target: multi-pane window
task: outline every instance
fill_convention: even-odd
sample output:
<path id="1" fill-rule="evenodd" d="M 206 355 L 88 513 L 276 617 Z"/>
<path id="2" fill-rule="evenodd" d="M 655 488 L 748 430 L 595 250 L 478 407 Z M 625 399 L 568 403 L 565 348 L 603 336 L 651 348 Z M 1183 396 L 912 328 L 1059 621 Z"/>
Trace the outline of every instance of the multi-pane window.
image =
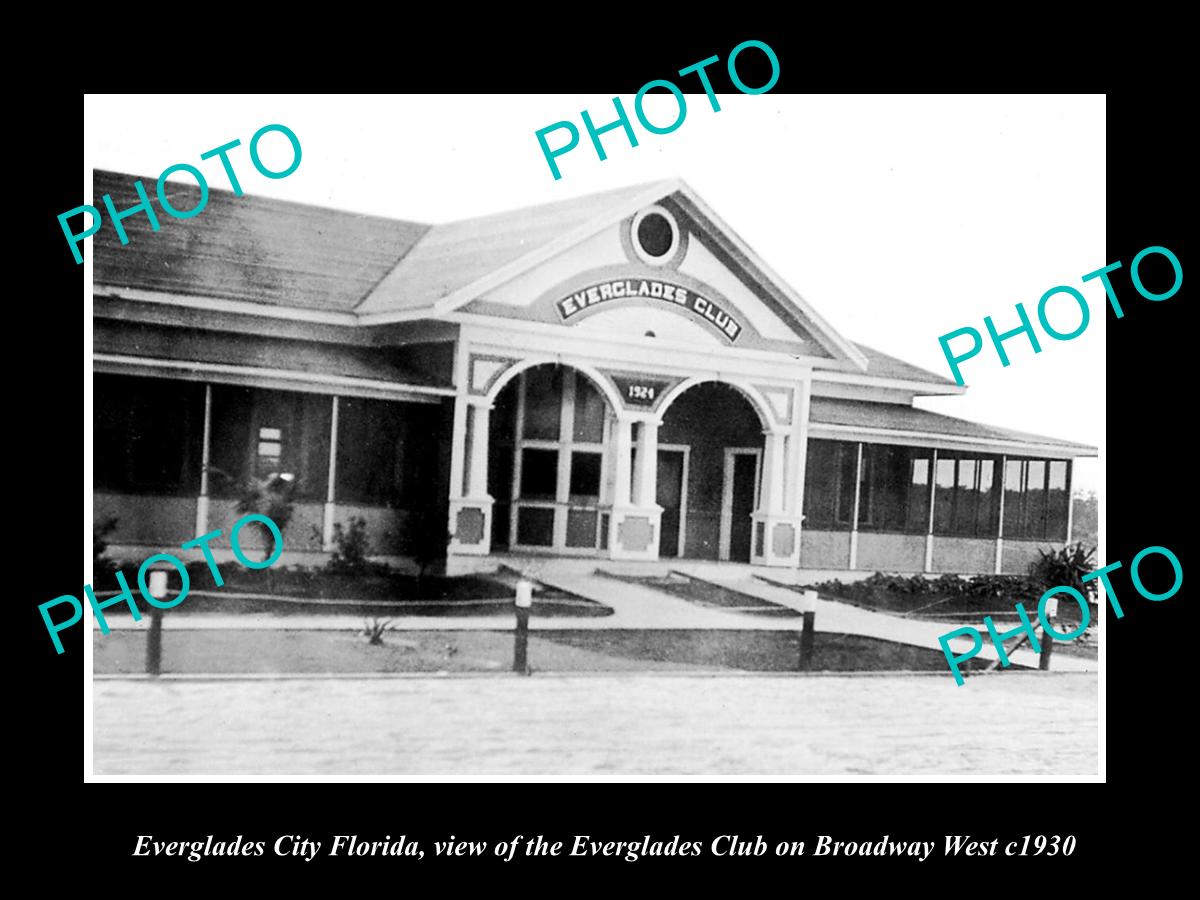
<path id="1" fill-rule="evenodd" d="M 931 459 L 931 451 L 926 449 L 877 444 L 863 444 L 863 463 L 860 496 L 859 530 L 917 534 L 925 534 L 928 528 L 929 482 Z"/>
<path id="2" fill-rule="evenodd" d="M 814 439 L 808 442 L 804 499 L 805 527 L 817 529 L 849 530 L 853 522 L 855 480 L 857 467 L 857 443 Z"/>
<path id="3" fill-rule="evenodd" d="M 604 483 L 607 405 L 603 395 L 586 377 L 564 366 L 536 366 L 522 373 L 514 387 L 517 400 L 514 407 L 498 404 L 506 420 L 511 418 L 517 445 L 509 528 L 519 545 L 553 547 L 596 548 L 601 543 L 599 509 L 605 489 Z M 495 434 L 508 431 L 508 421 L 499 422 Z"/>
<path id="4" fill-rule="evenodd" d="M 1069 462 L 1062 460 L 1011 459 L 1007 461 L 1005 489 L 1004 534 L 1007 538 L 1039 540 L 1065 540 L 1069 505 Z"/>
<path id="5" fill-rule="evenodd" d="M 995 537 L 998 532 L 998 495 L 996 480 L 1000 461 L 996 457 L 941 451 L 938 455 L 935 478 L 934 533 L 939 535 L 977 537 Z"/>
<path id="6" fill-rule="evenodd" d="M 154 494 L 195 494 L 199 492 L 204 408 L 204 385 L 196 382 L 97 374 L 94 378 L 94 477 L 96 490 Z"/>

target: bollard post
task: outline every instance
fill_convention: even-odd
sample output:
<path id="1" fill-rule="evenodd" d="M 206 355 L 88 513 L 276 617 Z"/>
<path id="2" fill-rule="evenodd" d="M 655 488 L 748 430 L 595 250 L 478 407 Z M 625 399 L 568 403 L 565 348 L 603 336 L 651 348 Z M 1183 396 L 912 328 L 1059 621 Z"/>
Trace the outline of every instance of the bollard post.
<path id="1" fill-rule="evenodd" d="M 803 629 L 800 640 L 799 668 L 803 670 L 810 669 L 813 663 L 815 635 L 815 605 L 818 595 L 816 591 L 806 590 L 802 595 L 801 609 L 803 614 Z"/>
<path id="2" fill-rule="evenodd" d="M 161 674 L 162 646 L 162 618 L 163 610 L 155 606 L 151 605 L 149 612 L 150 616 L 150 623 L 146 646 L 146 672 L 150 675 L 157 676 Z M 163 599 L 167 594 L 167 570 L 152 569 L 149 574 L 149 589 L 151 596 L 157 599 Z"/>
<path id="3" fill-rule="evenodd" d="M 514 646 L 513 671 L 523 675 L 529 675 L 530 671 L 527 659 L 528 623 L 532 604 L 532 583 L 522 579 L 517 582 L 515 599 L 516 615 L 516 629 L 514 635 Z"/>
<path id="4" fill-rule="evenodd" d="M 1041 644 L 1041 651 L 1039 659 L 1039 670 L 1049 671 L 1053 642 L 1052 636 L 1043 627 L 1043 638 Z M 1045 622 L 1051 622 L 1057 617 L 1058 607 L 1058 596 L 1053 596 L 1047 600 L 1045 610 Z"/>

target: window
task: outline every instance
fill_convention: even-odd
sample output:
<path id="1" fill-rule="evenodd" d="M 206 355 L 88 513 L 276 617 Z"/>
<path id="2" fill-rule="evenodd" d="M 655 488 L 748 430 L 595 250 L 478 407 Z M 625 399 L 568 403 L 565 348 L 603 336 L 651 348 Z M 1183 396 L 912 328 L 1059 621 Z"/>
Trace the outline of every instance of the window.
<path id="1" fill-rule="evenodd" d="M 194 382 L 97 374 L 94 379 L 94 482 L 97 490 L 170 495 L 196 495 L 200 488 L 200 465 L 203 437 L 204 385 Z"/>
<path id="2" fill-rule="evenodd" d="M 1006 538 L 1040 540 L 1065 540 L 1069 499 L 1069 462 L 1061 460 L 1010 459 L 1006 468 L 1004 534 Z"/>
<path id="3" fill-rule="evenodd" d="M 805 480 L 804 510 L 806 527 L 820 529 L 849 530 L 852 525 L 855 481 L 857 466 L 857 447 L 855 443 L 814 439 L 809 441 Z"/>
<path id="4" fill-rule="evenodd" d="M 941 452 L 938 457 L 935 490 L 934 533 L 939 535 L 975 537 L 995 537 L 998 532 L 998 501 L 994 483 L 998 464 L 995 458 L 948 452 Z"/>
<path id="5" fill-rule="evenodd" d="M 270 427 L 259 427 L 256 467 L 256 473 L 258 477 L 263 478 L 276 473 L 281 473 L 282 447 L 282 429 Z"/>
<path id="6" fill-rule="evenodd" d="M 210 493 L 223 497 L 236 496 L 247 477 L 265 478 L 273 474 L 291 474 L 295 499 L 306 501 L 324 501 L 327 492 L 329 437 L 332 398 L 324 395 L 257 389 L 216 384 L 212 386 L 212 408 L 210 454 Z"/>
<path id="7" fill-rule="evenodd" d="M 521 498 L 529 499 L 555 500 L 557 492 L 557 472 L 559 455 L 557 450 L 533 448 L 525 448 L 522 452 L 520 491 Z"/>
<path id="8" fill-rule="evenodd" d="M 496 409 L 503 412 L 491 436 L 500 438 L 509 433 L 517 435 L 513 451 L 520 471 L 509 470 L 511 489 L 493 492 L 494 499 L 506 501 L 509 529 L 519 545 L 594 548 L 598 545 L 600 517 L 596 511 L 603 500 L 606 450 L 608 406 L 602 393 L 587 377 L 565 366 L 539 365 L 524 372 L 497 400 Z M 493 461 L 500 465 L 508 449 L 500 445 L 490 454 Z"/>
<path id="9" fill-rule="evenodd" d="M 630 237 L 635 254 L 644 262 L 654 265 L 662 265 L 670 261 L 680 247 L 680 230 L 673 217 L 661 206 L 652 206 L 638 213 L 634 218 L 631 225 Z"/>
<path id="10" fill-rule="evenodd" d="M 930 451 L 917 448 L 875 444 L 864 444 L 860 504 L 859 530 L 916 534 L 925 534 L 928 528 L 929 473 L 931 461 Z"/>

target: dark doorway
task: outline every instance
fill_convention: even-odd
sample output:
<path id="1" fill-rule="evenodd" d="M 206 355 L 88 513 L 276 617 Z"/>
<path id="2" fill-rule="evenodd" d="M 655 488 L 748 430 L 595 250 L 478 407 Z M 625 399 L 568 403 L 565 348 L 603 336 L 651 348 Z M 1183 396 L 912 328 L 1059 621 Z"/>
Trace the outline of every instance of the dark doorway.
<path id="1" fill-rule="evenodd" d="M 660 450 L 658 451 L 657 494 L 656 502 L 663 508 L 660 527 L 661 532 L 659 552 L 660 558 L 676 558 L 679 554 L 679 543 L 684 483 L 685 455 L 683 450 Z"/>
<path id="2" fill-rule="evenodd" d="M 753 452 L 733 452 L 730 492 L 729 557 L 730 561 L 749 562 L 751 557 L 752 531 L 752 523 L 751 516 L 754 510 L 757 479 L 758 455 Z"/>

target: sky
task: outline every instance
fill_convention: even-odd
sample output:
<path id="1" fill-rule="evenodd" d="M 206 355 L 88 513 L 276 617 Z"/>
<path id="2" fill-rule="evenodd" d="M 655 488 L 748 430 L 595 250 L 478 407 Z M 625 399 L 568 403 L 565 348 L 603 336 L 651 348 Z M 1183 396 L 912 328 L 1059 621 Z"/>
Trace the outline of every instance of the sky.
<path id="1" fill-rule="evenodd" d="M 1090 325 L 1076 340 L 1057 341 L 1038 331 L 1042 351 L 1036 355 L 1024 335 L 1004 342 L 1012 363 L 1004 368 L 990 346 L 963 366 L 966 395 L 918 400 L 916 405 L 945 414 L 1101 447 L 1101 458 L 1079 461 L 1075 489 L 1102 491 L 1105 423 L 1105 302 L 1103 286 L 1080 278 L 1112 261 L 1105 258 L 1105 101 L 1103 96 L 819 96 L 718 94 L 719 113 L 703 94 L 686 94 L 687 116 L 672 134 L 652 135 L 634 119 L 633 96 L 622 95 L 640 144 L 632 148 L 620 128 L 602 136 L 608 159 L 598 160 L 581 122 L 585 109 L 598 127 L 616 118 L 611 95 L 214 95 L 90 95 L 85 98 L 85 196 L 89 196 L 92 166 L 155 178 L 171 164 L 188 163 L 201 169 L 214 187 L 228 187 L 218 160 L 200 161 L 201 153 L 238 138 L 244 145 L 230 155 L 246 193 L 434 224 L 679 176 L 841 335 L 950 378 L 938 337 L 968 325 L 984 334 L 985 315 L 1003 332 L 1019 325 L 1015 304 L 1022 303 L 1036 327 L 1038 300 L 1052 287 L 1067 285 L 1083 293 L 1092 313 Z M 286 124 L 301 141 L 302 164 L 286 178 L 268 180 L 251 167 L 245 147 L 259 127 Z M 534 133 L 562 120 L 573 121 L 582 134 L 580 146 L 556 159 L 563 177 L 554 180 Z M 1081 313 L 1072 301 L 1059 296 L 1048 307 L 1049 320 L 1060 333 L 1075 330 Z M 644 107 L 650 122 L 668 124 L 679 114 L 670 94 L 650 95 Z M 291 160 L 287 141 L 275 133 L 261 143 L 264 164 L 280 170 Z M 548 138 L 553 148 L 566 137 L 559 131 Z"/>

